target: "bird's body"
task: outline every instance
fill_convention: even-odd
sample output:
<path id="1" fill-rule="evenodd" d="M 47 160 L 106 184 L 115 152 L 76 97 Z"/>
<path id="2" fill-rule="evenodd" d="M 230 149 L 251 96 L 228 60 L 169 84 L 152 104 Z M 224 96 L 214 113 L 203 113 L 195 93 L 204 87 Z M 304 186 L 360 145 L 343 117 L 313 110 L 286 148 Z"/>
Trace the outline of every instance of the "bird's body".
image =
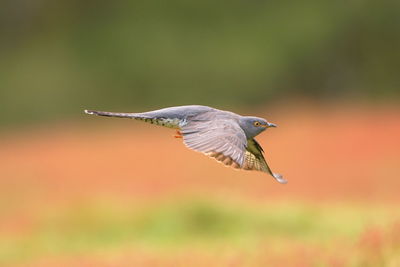
<path id="1" fill-rule="evenodd" d="M 276 125 L 268 122 L 264 119 L 256 117 L 241 116 L 232 112 L 220 110 L 206 106 L 194 105 L 171 107 L 158 110 L 141 113 L 120 113 L 99 111 L 85 110 L 85 113 L 90 114 L 104 116 L 136 119 L 150 123 L 176 129 L 187 147 L 212 157 L 228 166 L 240 169 L 261 171 L 269 173 L 280 183 L 286 183 L 282 176 L 271 171 L 263 155 L 263 150 L 254 137 L 269 127 L 276 127 Z"/>

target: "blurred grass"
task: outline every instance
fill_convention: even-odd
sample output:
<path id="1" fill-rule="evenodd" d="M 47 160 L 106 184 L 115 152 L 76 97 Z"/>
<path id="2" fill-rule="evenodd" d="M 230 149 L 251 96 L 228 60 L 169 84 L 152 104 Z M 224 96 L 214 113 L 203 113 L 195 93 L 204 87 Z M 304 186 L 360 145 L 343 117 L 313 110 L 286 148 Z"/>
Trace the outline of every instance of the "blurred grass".
<path id="1" fill-rule="evenodd" d="M 112 255 L 117 257 L 121 251 L 140 249 L 156 254 L 158 258 L 163 258 L 164 253 L 175 255 L 177 251 L 186 248 L 201 248 L 205 254 L 226 246 L 235 252 L 254 253 L 266 244 L 273 253 L 279 255 L 282 248 L 286 250 L 296 243 L 306 247 L 313 247 L 326 252 L 353 248 L 352 260 L 357 259 L 356 254 L 360 252 L 357 243 L 362 233 L 370 226 L 386 229 L 400 217 L 387 206 L 371 207 L 344 204 L 316 204 L 291 202 L 274 204 L 258 204 L 238 202 L 203 200 L 190 198 L 171 201 L 157 206 L 125 204 L 102 200 L 89 203 L 76 203 L 75 205 L 46 211 L 35 215 L 35 222 L 27 233 L 16 237 L 11 236 L 0 239 L 0 263 L 5 264 L 31 262 L 37 259 L 96 255 L 97 260 Z M 385 250 L 390 260 L 395 249 L 388 239 Z M 316 262 L 322 259 L 317 256 Z"/>

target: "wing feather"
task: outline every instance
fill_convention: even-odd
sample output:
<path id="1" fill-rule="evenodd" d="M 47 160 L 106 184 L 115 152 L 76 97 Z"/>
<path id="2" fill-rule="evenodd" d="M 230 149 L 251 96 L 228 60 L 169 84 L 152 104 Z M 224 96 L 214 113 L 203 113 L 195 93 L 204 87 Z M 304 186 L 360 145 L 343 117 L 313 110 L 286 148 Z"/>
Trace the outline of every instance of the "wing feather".
<path id="1" fill-rule="evenodd" d="M 249 170 L 255 170 L 264 172 L 268 173 L 274 177 L 279 183 L 287 183 L 287 182 L 280 174 L 274 173 L 272 171 L 268 165 L 263 155 L 263 149 L 255 139 L 249 139 L 248 141 L 248 145 L 245 154 L 245 162 L 243 166 L 244 169 Z"/>
<path id="2" fill-rule="evenodd" d="M 209 120 L 198 118 L 187 123 L 185 126 L 181 127 L 181 132 L 186 146 L 196 151 L 204 153 L 229 166 L 236 165 L 243 166 L 245 149 L 247 142 L 245 134 L 239 125 L 234 119 L 224 118 L 220 118 Z"/>
<path id="3" fill-rule="evenodd" d="M 189 120 L 187 124 L 181 127 L 181 132 L 183 136 L 184 144 L 189 148 L 202 153 L 214 158 L 225 165 L 246 170 L 254 170 L 268 173 L 274 177 L 279 183 L 287 183 L 280 174 L 273 173 L 269 167 L 264 157 L 262 148 L 255 139 L 247 139 L 243 130 L 235 119 L 224 117 L 209 117 L 213 115 L 206 113 Z"/>

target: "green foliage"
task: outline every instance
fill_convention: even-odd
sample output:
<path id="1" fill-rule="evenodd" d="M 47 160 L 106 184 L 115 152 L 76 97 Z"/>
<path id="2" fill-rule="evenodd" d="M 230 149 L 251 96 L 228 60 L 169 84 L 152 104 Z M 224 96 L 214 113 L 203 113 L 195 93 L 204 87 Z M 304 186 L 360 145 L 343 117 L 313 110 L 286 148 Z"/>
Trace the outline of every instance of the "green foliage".
<path id="1" fill-rule="evenodd" d="M 297 1 L 204 1 L 190 2 L 178 0 L 164 1 L 61 1 L 35 0 L 25 6 L 11 0 L 1 11 L 0 30 L 2 34 L 0 45 L 0 122 L 19 120 L 34 120 L 76 114 L 83 108 L 121 108 L 138 111 L 138 106 L 155 107 L 194 103 L 222 106 L 261 104 L 281 98 L 301 96 L 320 98 L 352 97 L 389 97 L 398 95 L 398 70 L 400 38 L 397 33 L 400 22 L 398 1 L 319 1 L 315 0 Z"/>

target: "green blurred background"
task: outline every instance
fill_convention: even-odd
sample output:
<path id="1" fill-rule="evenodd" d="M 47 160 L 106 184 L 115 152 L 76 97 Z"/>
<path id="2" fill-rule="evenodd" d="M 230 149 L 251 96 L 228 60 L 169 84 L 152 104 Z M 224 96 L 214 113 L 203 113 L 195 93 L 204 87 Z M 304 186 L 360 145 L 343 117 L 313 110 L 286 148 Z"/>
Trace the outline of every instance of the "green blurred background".
<path id="1" fill-rule="evenodd" d="M 0 266 L 325 266 L 400 266 L 399 162 L 400 156 L 400 1 L 249 0 L 217 1 L 149 1 L 7 0 L 0 3 Z M 173 139 L 171 130 L 129 121 L 83 115 L 83 109 L 138 112 L 183 104 L 201 104 L 264 117 L 280 126 L 257 137 L 273 170 L 284 175 L 290 183 L 282 186 L 263 173 L 234 171 L 184 147 L 179 140 Z"/>
<path id="2" fill-rule="evenodd" d="M 84 107 L 97 108 L 121 108 L 128 110 L 193 103 L 216 105 L 220 107 L 259 105 L 298 97 L 327 100 L 338 99 L 392 99 L 399 96 L 400 28 L 400 2 L 391 0 L 375 1 L 322 1 L 316 0 L 294 1 L 138 1 L 17 0 L 3 2 L 0 12 L 0 125 L 16 122 L 50 119 L 73 116 Z"/>

